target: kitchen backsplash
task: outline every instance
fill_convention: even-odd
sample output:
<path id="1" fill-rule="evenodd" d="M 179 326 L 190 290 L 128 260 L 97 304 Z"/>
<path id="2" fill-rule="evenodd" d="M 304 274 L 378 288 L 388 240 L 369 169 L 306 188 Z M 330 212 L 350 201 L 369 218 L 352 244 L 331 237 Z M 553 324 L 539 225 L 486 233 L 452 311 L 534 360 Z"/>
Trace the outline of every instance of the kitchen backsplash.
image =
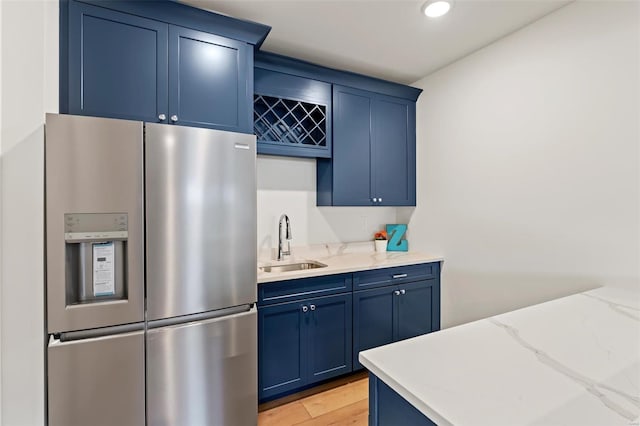
<path id="1" fill-rule="evenodd" d="M 302 246 L 325 243 L 334 243 L 372 240 L 374 232 L 388 223 L 397 223 L 397 208 L 392 207 L 316 207 L 316 159 L 265 156 L 259 155 L 257 161 L 257 195 L 258 215 L 257 219 L 258 237 L 258 251 L 277 247 L 278 239 L 278 219 L 283 212 L 290 217 L 292 234 L 291 246 Z"/>

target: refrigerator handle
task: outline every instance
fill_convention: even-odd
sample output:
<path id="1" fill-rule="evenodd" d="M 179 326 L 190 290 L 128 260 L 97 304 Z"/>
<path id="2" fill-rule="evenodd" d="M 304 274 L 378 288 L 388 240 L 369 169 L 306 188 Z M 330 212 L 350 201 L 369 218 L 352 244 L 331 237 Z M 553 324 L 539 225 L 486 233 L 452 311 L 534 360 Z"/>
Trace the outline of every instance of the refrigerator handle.
<path id="1" fill-rule="evenodd" d="M 192 322 L 201 322 L 215 320 L 219 318 L 227 318 L 231 316 L 240 316 L 258 312 L 254 303 L 249 305 L 238 306 L 201 313 L 170 318 L 150 321 L 148 321 L 148 329 L 153 329 L 187 323 Z"/>
<path id="2" fill-rule="evenodd" d="M 144 323 L 136 323 L 88 330 L 65 332 L 59 334 L 59 341 L 63 342 L 79 340 L 109 336 L 117 334 L 121 334 L 144 330 Z"/>

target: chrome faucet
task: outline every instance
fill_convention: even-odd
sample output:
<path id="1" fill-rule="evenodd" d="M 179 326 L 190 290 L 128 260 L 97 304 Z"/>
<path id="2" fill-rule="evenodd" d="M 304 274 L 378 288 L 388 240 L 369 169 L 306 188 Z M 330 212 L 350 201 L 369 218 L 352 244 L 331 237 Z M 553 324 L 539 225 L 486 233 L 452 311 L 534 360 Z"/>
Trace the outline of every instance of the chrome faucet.
<path id="1" fill-rule="evenodd" d="M 291 255 L 290 241 L 292 237 L 291 238 L 291 233 L 290 220 L 286 214 L 281 214 L 279 221 L 279 234 L 278 251 L 278 255 L 277 260 L 283 260 L 285 255 Z M 283 226 L 283 220 L 286 225 L 285 234 L 285 238 L 287 242 L 287 251 L 283 250 L 283 234 L 282 230 Z"/>

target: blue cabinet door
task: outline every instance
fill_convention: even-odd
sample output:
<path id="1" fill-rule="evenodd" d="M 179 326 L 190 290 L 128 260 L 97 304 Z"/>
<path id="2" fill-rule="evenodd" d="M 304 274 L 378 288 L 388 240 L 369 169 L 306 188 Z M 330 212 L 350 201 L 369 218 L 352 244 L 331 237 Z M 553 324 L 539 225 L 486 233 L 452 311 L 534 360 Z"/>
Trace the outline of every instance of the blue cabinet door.
<path id="1" fill-rule="evenodd" d="M 310 322 L 308 331 L 309 357 L 308 362 L 309 384 L 347 373 L 352 371 L 352 294 L 342 294 L 308 300 Z"/>
<path id="2" fill-rule="evenodd" d="M 353 293 L 353 363 L 354 369 L 359 369 L 363 367 L 358 360 L 358 356 L 359 352 L 372 348 L 394 342 L 394 312 L 397 308 L 394 301 L 397 297 L 394 292 L 398 289 L 395 285 L 386 287 L 369 290 L 357 291 Z"/>
<path id="3" fill-rule="evenodd" d="M 318 160 L 318 174 L 317 181 L 318 188 L 317 205 L 352 206 L 411 206 L 416 204 L 415 185 L 416 174 L 415 163 L 415 102 L 408 100 L 352 88 L 339 86 L 334 86 L 333 95 L 333 156 L 331 160 Z"/>
<path id="4" fill-rule="evenodd" d="M 439 296 L 435 294 L 436 285 L 435 287 L 436 280 L 426 280 L 400 285 L 398 287 L 401 294 L 395 298 L 396 305 L 395 314 L 396 318 L 395 325 L 394 341 L 406 339 L 428 333 L 436 330 L 436 323 L 434 320 L 434 315 L 433 304 L 435 300 L 439 300 Z"/>
<path id="5" fill-rule="evenodd" d="M 371 152 L 373 176 L 373 196 L 380 200 L 377 205 L 396 206 L 410 206 L 416 204 L 415 183 L 416 178 L 415 141 L 415 103 L 404 99 L 376 94 L 372 105 L 372 129 Z"/>
<path id="6" fill-rule="evenodd" d="M 258 312 L 259 389 L 259 400 L 301 387 L 305 384 L 306 366 L 308 356 L 305 332 L 310 317 L 303 312 L 304 303 L 299 302 L 292 302 L 260 308 Z"/>
<path id="7" fill-rule="evenodd" d="M 174 124 L 214 128 L 224 130 L 252 133 L 253 81 L 253 49 L 247 43 L 236 41 L 202 32 L 171 25 L 169 29 L 169 117 Z"/>
<path id="8" fill-rule="evenodd" d="M 372 177 L 371 160 L 371 118 L 372 98 L 370 92 L 339 86 L 334 86 L 333 93 L 333 118 L 332 205 L 339 206 L 373 206 L 371 184 Z"/>
<path id="9" fill-rule="evenodd" d="M 69 2 L 68 60 L 68 101 L 61 100 L 61 111 L 73 114 L 162 122 L 157 116 L 167 113 L 167 47 L 168 28 L 167 24 L 77 2 Z M 66 96 L 64 83 L 61 87 L 61 99 Z"/>

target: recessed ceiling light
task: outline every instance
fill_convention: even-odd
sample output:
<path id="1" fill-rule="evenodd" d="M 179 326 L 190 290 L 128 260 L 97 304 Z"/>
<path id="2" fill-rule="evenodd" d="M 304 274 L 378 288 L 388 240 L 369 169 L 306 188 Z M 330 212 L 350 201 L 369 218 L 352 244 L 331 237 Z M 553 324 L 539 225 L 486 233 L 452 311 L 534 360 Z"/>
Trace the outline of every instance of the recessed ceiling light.
<path id="1" fill-rule="evenodd" d="M 445 15 L 449 11 L 451 7 L 451 3 L 449 1 L 439 0 L 433 1 L 428 1 L 424 4 L 422 8 L 422 12 L 428 17 L 433 18 L 439 17 Z"/>

